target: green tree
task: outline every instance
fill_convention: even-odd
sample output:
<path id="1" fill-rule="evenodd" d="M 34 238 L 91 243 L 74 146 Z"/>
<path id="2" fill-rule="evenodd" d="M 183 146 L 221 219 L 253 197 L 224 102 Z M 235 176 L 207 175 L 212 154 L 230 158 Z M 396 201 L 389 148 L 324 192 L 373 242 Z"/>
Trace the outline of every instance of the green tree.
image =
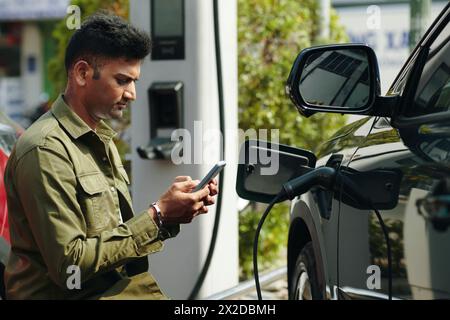
<path id="1" fill-rule="evenodd" d="M 317 27 L 320 17 L 317 16 L 317 0 L 238 0 L 238 29 L 239 129 L 279 129 L 280 142 L 311 150 L 315 149 L 331 135 L 334 131 L 345 123 L 345 116 L 329 114 L 317 114 L 309 118 L 302 118 L 285 94 L 285 83 L 295 58 L 302 49 L 314 45 L 344 42 L 348 40 L 343 27 L 339 25 L 336 13 L 332 10 L 330 33 L 330 39 L 319 39 Z M 259 260 L 261 270 L 272 268 L 277 265 L 286 248 L 289 219 L 289 208 L 285 205 L 279 205 L 268 217 L 261 233 Z M 240 252 L 241 280 L 252 275 L 252 247 L 254 232 L 262 212 L 258 210 L 244 210 L 240 217 L 240 236 L 239 243 Z"/>
<path id="2" fill-rule="evenodd" d="M 265 222 L 264 226 L 260 234 L 260 239 L 258 247 L 258 265 L 260 270 L 274 269 L 285 264 L 285 260 L 281 260 L 280 256 L 284 254 L 287 246 L 288 232 L 288 225 L 286 218 L 289 214 L 289 207 L 287 203 L 280 203 L 273 207 Z M 243 280 L 250 278 L 253 274 L 253 261 L 252 259 L 254 234 L 259 222 L 261 215 L 261 210 L 256 206 L 253 208 L 247 208 L 240 213 L 239 220 L 239 257 L 240 261 L 239 266 L 240 267 L 239 274 L 240 279 Z"/>
<path id="3" fill-rule="evenodd" d="M 290 0 L 238 0 L 238 61 L 239 83 L 239 127 L 245 130 L 250 128 L 280 129 L 280 142 L 308 149 L 313 149 L 327 138 L 337 128 L 345 123 L 345 118 L 340 115 L 324 114 L 317 114 L 307 119 L 300 116 L 285 94 L 285 83 L 297 54 L 304 48 L 319 44 L 343 42 L 347 40 L 343 27 L 339 25 L 337 16 L 332 10 L 331 23 L 331 34 L 330 39 L 319 39 L 316 34 L 319 18 L 316 13 L 317 1 L 313 0 L 296 1 Z"/>

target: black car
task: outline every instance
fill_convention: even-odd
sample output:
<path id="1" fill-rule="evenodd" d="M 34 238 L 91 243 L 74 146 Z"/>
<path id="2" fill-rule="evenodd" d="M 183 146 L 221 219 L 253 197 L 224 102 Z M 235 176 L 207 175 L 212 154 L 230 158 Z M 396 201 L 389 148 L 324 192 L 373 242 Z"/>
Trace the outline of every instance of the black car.
<path id="1" fill-rule="evenodd" d="M 308 117 L 318 112 L 363 115 L 367 116 L 340 129 L 316 154 L 291 147 L 267 143 L 262 148 L 279 150 L 280 170 L 274 177 L 262 176 L 258 159 L 243 158 L 243 153 L 260 147 L 261 141 L 248 141 L 241 150 L 237 189 L 240 196 L 252 200 L 269 203 L 275 195 L 285 194 L 273 202 L 292 198 L 288 251 L 288 272 L 289 296 L 293 299 L 450 299 L 450 293 L 450 18 L 450 6 L 447 5 L 414 50 L 385 96 L 381 96 L 377 59 L 372 49 L 364 45 L 355 44 L 314 47 L 301 52 L 293 65 L 286 88 L 287 93 L 301 114 Z"/>

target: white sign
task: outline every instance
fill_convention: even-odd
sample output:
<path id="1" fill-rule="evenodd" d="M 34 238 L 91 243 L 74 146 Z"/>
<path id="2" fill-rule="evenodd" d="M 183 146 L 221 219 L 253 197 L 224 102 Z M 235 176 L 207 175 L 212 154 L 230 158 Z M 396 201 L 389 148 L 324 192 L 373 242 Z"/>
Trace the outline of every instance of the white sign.
<path id="1" fill-rule="evenodd" d="M 0 0 L 0 21 L 11 20 L 21 20 L 38 19 L 61 18 L 66 15 L 66 10 L 69 4 L 69 0 L 38 0 L 40 1 L 32 0 Z"/>
<path id="2" fill-rule="evenodd" d="M 352 7 L 337 7 L 336 10 L 340 18 L 340 22 L 345 28 L 350 38 L 350 42 L 368 44 L 376 53 L 378 60 L 380 70 L 382 94 L 385 94 L 408 57 L 409 55 L 409 45 L 408 41 L 409 37 L 410 12 L 408 3 L 400 4 L 360 5 Z M 432 3 L 431 18 L 430 23 L 436 18 L 445 5 L 445 2 Z"/>
<path id="3" fill-rule="evenodd" d="M 11 116 L 12 115 L 22 112 L 24 103 L 23 98 L 22 86 L 22 82 L 20 77 L 4 77 L 0 79 L 0 110 Z"/>

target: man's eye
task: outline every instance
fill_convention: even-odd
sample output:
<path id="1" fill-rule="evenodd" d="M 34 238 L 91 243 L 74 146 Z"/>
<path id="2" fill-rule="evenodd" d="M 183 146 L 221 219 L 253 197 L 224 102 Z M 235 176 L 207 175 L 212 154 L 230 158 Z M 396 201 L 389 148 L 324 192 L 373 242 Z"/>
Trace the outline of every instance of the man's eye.
<path id="1" fill-rule="evenodd" d="M 127 80 L 123 79 L 116 79 L 117 83 L 120 85 L 124 85 L 128 83 L 129 83 L 129 82 L 128 78 Z"/>

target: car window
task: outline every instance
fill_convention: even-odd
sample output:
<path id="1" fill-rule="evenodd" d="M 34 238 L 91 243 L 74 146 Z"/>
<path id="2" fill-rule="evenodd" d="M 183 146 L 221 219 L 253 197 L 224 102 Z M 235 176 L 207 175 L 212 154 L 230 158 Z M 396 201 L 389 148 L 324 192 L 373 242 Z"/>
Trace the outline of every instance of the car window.
<path id="1" fill-rule="evenodd" d="M 388 91 L 387 95 L 403 95 L 404 90 L 408 79 L 409 79 L 411 73 L 414 68 L 413 67 L 417 59 L 418 55 L 418 51 L 415 51 L 412 57 L 411 58 L 401 71 L 401 72 Z"/>
<path id="2" fill-rule="evenodd" d="M 448 23 L 432 43 L 429 48 L 428 56 L 417 87 L 413 103 L 406 111 L 406 116 L 417 116 L 434 113 L 449 111 L 450 109 L 450 26 Z"/>

